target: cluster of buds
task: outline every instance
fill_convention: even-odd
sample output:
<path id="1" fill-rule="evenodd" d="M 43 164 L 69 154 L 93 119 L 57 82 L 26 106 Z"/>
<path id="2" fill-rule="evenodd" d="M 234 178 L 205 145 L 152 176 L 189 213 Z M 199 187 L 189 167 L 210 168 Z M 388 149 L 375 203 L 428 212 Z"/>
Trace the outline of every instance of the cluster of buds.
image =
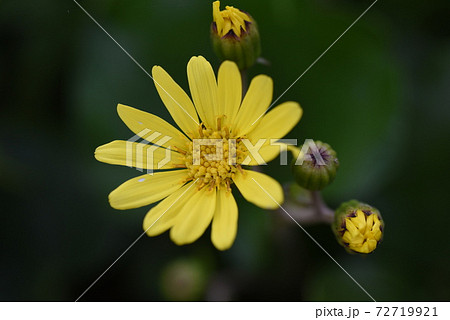
<path id="1" fill-rule="evenodd" d="M 374 251 L 383 237 L 383 233 L 384 223 L 378 210 L 366 204 L 353 200 L 343 203 L 335 212 L 332 227 L 338 241 L 348 252 L 364 254 L 370 253 Z M 293 175 L 296 181 L 298 186 L 313 192 L 321 190 L 327 186 L 334 180 L 339 164 L 336 153 L 328 144 L 318 141 L 314 141 L 310 140 L 299 149 L 294 147 L 290 149 L 292 150 L 294 157 L 292 164 Z"/>

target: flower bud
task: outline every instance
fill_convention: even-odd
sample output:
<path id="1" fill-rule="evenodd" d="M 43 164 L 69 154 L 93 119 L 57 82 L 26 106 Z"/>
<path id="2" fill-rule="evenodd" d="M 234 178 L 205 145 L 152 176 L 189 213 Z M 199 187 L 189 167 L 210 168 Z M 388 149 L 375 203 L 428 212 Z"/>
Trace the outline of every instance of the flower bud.
<path id="1" fill-rule="evenodd" d="M 220 0 L 213 2 L 213 21 L 211 25 L 211 36 L 214 50 L 217 56 L 222 60 L 230 60 L 235 62 L 241 70 L 251 67 L 255 62 L 259 56 L 261 51 L 259 34 L 257 24 L 249 14 L 231 6 L 226 6 L 225 10 L 220 11 Z"/>
<path id="2" fill-rule="evenodd" d="M 384 223 L 378 210 L 375 208 L 355 200 L 351 200 L 342 204 L 335 212 L 335 219 L 332 227 L 339 243 L 346 248 L 347 251 L 365 254 L 373 252 L 376 248 L 378 244 L 382 239 L 383 235 Z"/>
<path id="3" fill-rule="evenodd" d="M 297 151 L 293 150 L 294 158 L 292 162 L 292 169 L 295 180 L 297 184 L 306 189 L 313 191 L 323 189 L 334 180 L 339 164 L 335 151 L 327 144 L 319 141 L 307 140 L 300 150 L 296 147 Z"/>

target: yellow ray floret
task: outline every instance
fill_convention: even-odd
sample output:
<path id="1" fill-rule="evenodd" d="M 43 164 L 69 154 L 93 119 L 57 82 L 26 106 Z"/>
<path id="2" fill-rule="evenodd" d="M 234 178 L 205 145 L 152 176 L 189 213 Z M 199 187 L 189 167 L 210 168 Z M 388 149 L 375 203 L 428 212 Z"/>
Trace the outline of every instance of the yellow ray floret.
<path id="1" fill-rule="evenodd" d="M 212 223 L 211 240 L 218 250 L 228 249 L 233 244 L 237 231 L 238 209 L 231 190 L 234 184 L 247 201 L 266 209 L 276 209 L 283 201 L 283 192 L 279 182 L 264 174 L 248 170 L 241 166 L 251 154 L 243 141 L 249 140 L 253 145 L 260 139 L 280 139 L 296 125 L 303 113 L 297 102 L 287 102 L 264 114 L 272 99 L 272 79 L 263 75 L 255 77 L 243 99 L 240 73 L 235 63 L 226 61 L 220 66 L 217 79 L 211 66 L 204 57 L 192 57 L 187 66 L 187 72 L 191 98 L 184 91 L 160 66 L 153 67 L 152 73 L 157 91 L 180 130 L 156 116 L 124 105 L 118 105 L 118 113 L 127 126 L 136 134 L 130 141 L 115 141 L 97 148 L 95 158 L 102 162 L 156 171 L 136 177 L 122 184 L 109 195 L 110 205 L 120 210 L 140 207 L 160 201 L 157 205 L 150 209 L 143 222 L 144 229 L 149 236 L 155 236 L 170 229 L 171 240 L 180 245 L 196 241 Z M 263 161 L 271 161 L 279 152 L 279 148 L 266 143 L 258 150 Z M 220 16 L 223 20 L 240 21 L 229 14 Z M 245 164 L 257 165 L 255 158 Z M 227 12 L 236 13 L 235 9 L 227 8 Z"/>
<path id="2" fill-rule="evenodd" d="M 349 249 L 361 253 L 369 253 L 376 249 L 376 247 L 382 236 L 381 224 L 377 214 L 367 214 L 361 210 L 357 210 L 355 214 L 346 218 L 345 221 L 345 231 L 342 237 L 342 239 Z"/>
<path id="3" fill-rule="evenodd" d="M 213 20 L 216 24 L 218 34 L 222 37 L 232 31 L 236 36 L 241 37 L 242 31 L 247 32 L 247 27 L 245 22 L 251 22 L 251 18 L 245 13 L 231 6 L 226 6 L 225 10 L 220 11 L 220 1 L 214 1 L 213 4 Z"/>

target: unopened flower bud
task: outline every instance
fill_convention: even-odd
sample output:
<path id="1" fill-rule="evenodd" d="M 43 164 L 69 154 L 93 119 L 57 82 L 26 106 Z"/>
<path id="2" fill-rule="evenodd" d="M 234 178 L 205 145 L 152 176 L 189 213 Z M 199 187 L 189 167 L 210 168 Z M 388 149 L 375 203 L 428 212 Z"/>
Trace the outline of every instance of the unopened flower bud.
<path id="1" fill-rule="evenodd" d="M 213 21 L 211 25 L 211 35 L 214 51 L 221 60 L 230 60 L 235 62 L 241 70 L 251 67 L 255 62 L 259 56 L 261 51 L 259 34 L 257 24 L 249 14 L 231 6 L 226 6 L 225 10 L 220 11 L 220 0 L 213 2 Z"/>
<path id="2" fill-rule="evenodd" d="M 347 249 L 347 251 L 365 254 L 373 252 L 376 248 L 383 237 L 384 223 L 378 210 L 375 208 L 355 200 L 351 200 L 342 204 L 335 212 L 335 220 L 332 227 L 339 243 Z"/>
<path id="3" fill-rule="evenodd" d="M 312 191 L 321 190 L 331 183 L 334 180 L 339 164 L 336 153 L 329 145 L 320 141 L 307 140 L 301 148 L 301 150 L 297 148 L 297 152 L 291 149 L 294 155 L 294 158 L 292 162 L 292 169 L 295 180 L 297 184 L 304 188 Z"/>

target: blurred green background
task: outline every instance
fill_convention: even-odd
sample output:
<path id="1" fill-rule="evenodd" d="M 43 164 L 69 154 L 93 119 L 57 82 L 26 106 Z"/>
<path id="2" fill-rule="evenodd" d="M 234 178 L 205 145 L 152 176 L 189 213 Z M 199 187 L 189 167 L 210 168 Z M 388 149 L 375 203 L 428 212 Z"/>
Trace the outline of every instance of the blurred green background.
<path id="1" fill-rule="evenodd" d="M 74 300 L 142 233 L 142 220 L 149 208 L 121 211 L 110 208 L 107 199 L 108 193 L 127 179 L 141 173 L 129 168 L 107 165 L 95 161 L 93 154 L 96 147 L 115 139 L 128 139 L 132 135 L 116 114 L 116 103 L 127 104 L 153 113 L 171 121 L 149 77 L 78 7 L 70 0 L 13 1 L 3 0 L 0 4 L 0 70 L 1 74 L 0 163 L 1 231 L 0 300 Z M 348 254 L 337 244 L 327 225 L 308 226 L 307 230 L 376 300 L 450 300 L 449 192 L 450 132 L 450 25 L 448 21 L 449 1 L 380 1 L 279 101 L 298 100 L 304 109 L 303 120 L 288 137 L 318 139 L 330 143 L 338 153 L 341 165 L 336 181 L 323 194 L 331 208 L 353 198 L 369 203 L 381 211 L 386 222 L 385 239 L 375 253 L 365 257 Z M 191 245 L 179 247 L 171 242 L 167 233 L 155 238 L 143 237 L 82 297 L 81 301 L 242 300 L 287 301 L 369 301 L 368 297 L 295 225 L 274 212 L 265 212 L 248 203 L 236 192 L 240 210 L 239 229 L 235 245 L 225 253 L 213 249 L 208 230 L 200 240 Z M 203 55 L 217 68 L 219 64 L 210 46 L 211 1 L 149 0 L 79 1 L 93 17 L 148 71 L 156 64 L 164 67 L 183 88 L 187 89 L 186 64 L 192 55 Z M 264 57 L 272 62 L 270 67 L 259 65 L 249 71 L 251 76 L 264 72 L 274 79 L 274 98 L 283 92 L 372 2 L 367 0 L 253 0 L 222 2 L 250 12 L 259 24 Z M 282 182 L 292 181 L 290 171 L 276 160 L 265 171 Z"/>

